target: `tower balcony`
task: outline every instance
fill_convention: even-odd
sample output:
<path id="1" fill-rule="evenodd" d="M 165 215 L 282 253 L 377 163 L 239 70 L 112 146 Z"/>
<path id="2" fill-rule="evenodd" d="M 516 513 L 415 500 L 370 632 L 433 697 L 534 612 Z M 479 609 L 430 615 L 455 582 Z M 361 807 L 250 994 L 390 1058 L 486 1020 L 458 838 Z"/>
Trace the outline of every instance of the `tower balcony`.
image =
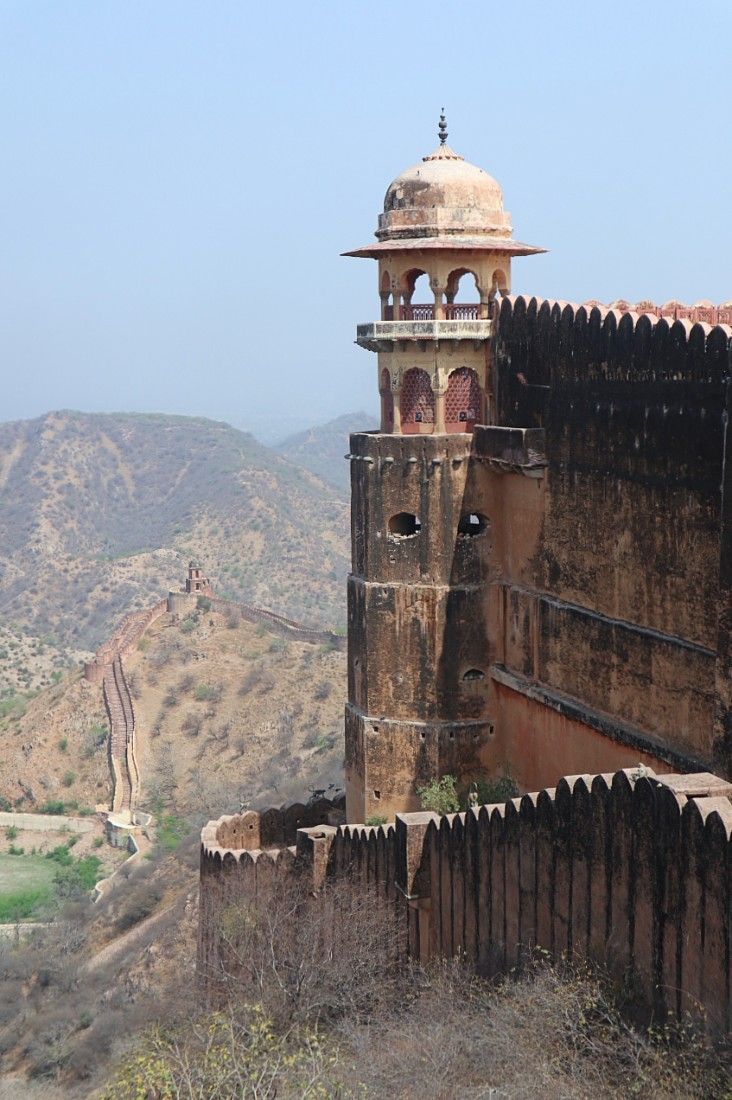
<path id="1" fill-rule="evenodd" d="M 392 345 L 402 342 L 453 341 L 468 340 L 479 343 L 490 339 L 493 331 L 492 320 L 479 316 L 485 307 L 476 304 L 447 304 L 441 307 L 442 317 L 435 317 L 435 308 L 433 304 L 398 306 L 399 318 L 394 320 L 392 306 L 386 306 L 384 320 L 358 325 L 356 342 L 360 346 L 372 351 L 391 350 Z"/>

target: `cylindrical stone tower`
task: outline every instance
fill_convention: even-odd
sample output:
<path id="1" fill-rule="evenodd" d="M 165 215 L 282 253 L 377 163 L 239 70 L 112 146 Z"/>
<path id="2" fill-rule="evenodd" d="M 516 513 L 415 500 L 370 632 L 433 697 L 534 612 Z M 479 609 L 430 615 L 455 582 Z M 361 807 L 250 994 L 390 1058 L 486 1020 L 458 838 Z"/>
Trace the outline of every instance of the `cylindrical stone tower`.
<path id="1" fill-rule="evenodd" d="M 358 326 L 357 342 L 378 355 L 377 375 L 382 407 L 381 431 L 351 436 L 352 570 L 348 583 L 349 673 L 346 724 L 347 818 L 355 822 L 419 808 L 417 788 L 447 773 L 466 783 L 481 776 L 492 733 L 487 667 L 491 659 L 489 583 L 493 557 L 492 491 L 472 446 L 474 425 L 491 422 L 490 350 L 492 297 L 509 292 L 511 257 L 544 251 L 513 240 L 499 185 L 482 170 L 464 161 L 447 146 L 443 115 L 438 149 L 389 185 L 374 244 L 345 254 L 378 259 L 381 321 Z M 426 274 L 434 301 L 422 304 L 412 303 L 416 283 Z M 462 276 L 474 277 L 476 301 L 457 301 Z"/>

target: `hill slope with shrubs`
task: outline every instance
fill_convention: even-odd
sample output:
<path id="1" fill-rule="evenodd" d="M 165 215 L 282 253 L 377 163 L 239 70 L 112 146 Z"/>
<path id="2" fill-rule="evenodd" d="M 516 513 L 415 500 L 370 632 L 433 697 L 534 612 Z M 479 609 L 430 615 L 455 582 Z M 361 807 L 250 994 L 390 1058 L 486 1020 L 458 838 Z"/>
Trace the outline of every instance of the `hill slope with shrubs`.
<path id="1" fill-rule="evenodd" d="M 0 639 L 0 679 L 5 690 L 26 691 L 49 685 L 53 671 L 100 645 L 124 613 L 149 604 L 152 596 L 180 585 L 189 558 L 200 559 L 222 593 L 316 625 L 343 626 L 349 526 L 346 496 L 230 425 L 197 418 L 130 414 L 86 414 L 64 411 L 25 421 L 0 424 L 0 624 L 10 637 Z M 39 648 L 45 652 L 44 662 L 33 661 Z"/>
<path id="2" fill-rule="evenodd" d="M 167 613 L 148 628 L 136 651 L 124 664 L 135 708 L 138 758 L 142 779 L 141 806 L 196 820 L 238 810 L 241 803 L 268 800 L 276 804 L 307 798 L 309 789 L 341 785 L 346 654 L 321 646 L 289 640 L 243 620 L 234 609 L 226 613 L 200 609 L 178 623 Z M 109 803 L 111 795 L 107 753 L 108 726 L 100 685 L 89 683 L 75 672 L 28 702 L 24 713 L 0 718 L 4 755 L 0 784 L 1 804 L 28 810 L 50 805 L 73 811 Z"/>

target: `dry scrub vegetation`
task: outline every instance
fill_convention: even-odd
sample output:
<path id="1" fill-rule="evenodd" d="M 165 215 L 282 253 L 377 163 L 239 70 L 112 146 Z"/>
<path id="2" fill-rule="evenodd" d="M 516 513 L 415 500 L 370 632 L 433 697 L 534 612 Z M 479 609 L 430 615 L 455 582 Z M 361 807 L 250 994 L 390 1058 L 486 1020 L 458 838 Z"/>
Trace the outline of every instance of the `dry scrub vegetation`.
<path id="1" fill-rule="evenodd" d="M 345 695 L 345 655 L 328 647 L 289 640 L 244 620 L 233 610 L 224 613 L 200 609 L 178 624 L 165 615 L 148 630 L 141 648 L 125 665 L 136 714 L 138 732 L 137 753 L 143 780 L 142 805 L 161 806 L 201 819 L 239 810 L 241 805 L 282 804 L 307 797 L 307 789 L 331 790 L 342 785 L 342 708 Z"/>
<path id="2" fill-rule="evenodd" d="M 458 1095 L 569 1100 L 592 1097 L 721 1098 L 729 1095 L 724 1061 L 695 1030 L 643 1033 L 626 1023 L 603 983 L 589 971 L 557 970 L 540 961 L 517 978 L 496 984 L 472 977 L 459 961 L 422 968 L 397 964 L 394 948 L 400 929 L 391 912 L 374 910 L 373 897 L 358 894 L 346 883 L 331 884 L 316 900 L 292 883 L 277 884 L 259 907 L 238 907 L 223 916 L 229 949 L 224 973 L 220 974 L 218 1011 L 186 1012 L 185 1018 L 168 1018 L 127 1055 L 104 1095 L 105 1100 L 133 1100 L 135 1096 L 217 1098 L 344 1097 L 449 1100 Z"/>
<path id="3" fill-rule="evenodd" d="M 336 626 L 344 616 L 342 587 L 347 565 L 348 511 L 346 496 L 231 426 L 200 418 L 131 414 L 85 414 L 63 410 L 28 421 L 0 424 L 0 609 L 32 639 L 52 635 L 60 655 L 96 649 L 126 612 L 149 605 L 158 594 L 180 584 L 189 557 L 200 557 L 222 592 L 295 618 Z"/>
<path id="4" fill-rule="evenodd" d="M 166 614 L 150 628 L 125 668 L 136 711 L 137 751 L 143 782 L 141 805 L 204 818 L 238 810 L 241 804 L 267 798 L 275 805 L 307 797 L 308 788 L 326 789 L 342 784 L 342 702 L 345 695 L 345 655 L 326 647 L 291 641 L 245 621 L 233 610 L 226 613 L 199 611 L 177 624 Z M 100 684 L 89 684 L 77 672 L 33 699 L 21 714 L 0 720 L 4 749 L 0 794 L 6 808 L 29 810 L 60 802 L 71 812 L 108 803 L 111 794 L 107 756 L 108 726 Z"/>
<path id="5" fill-rule="evenodd" d="M 215 1011 L 195 997 L 196 875 L 197 843 L 192 838 L 173 855 L 157 852 L 128 873 L 127 885 L 96 906 L 81 898 L 68 904 L 63 921 L 24 945 L 0 940 L 0 1061 L 14 1083 L 13 1100 L 178 1100 L 278 1100 L 303 1097 L 414 1100 L 450 1100 L 457 1095 L 558 1100 L 643 1096 L 660 1100 L 729 1097 L 725 1051 L 714 1051 L 696 1031 L 646 1033 L 627 1024 L 602 981 L 588 971 L 556 970 L 540 962 L 521 975 L 498 984 L 471 977 L 458 960 L 424 969 L 397 965 L 394 948 L 399 930 L 389 912 L 375 913 L 369 899 L 336 882 L 315 900 L 294 884 L 275 886 L 262 907 L 240 906 L 223 915 L 230 949 Z"/>

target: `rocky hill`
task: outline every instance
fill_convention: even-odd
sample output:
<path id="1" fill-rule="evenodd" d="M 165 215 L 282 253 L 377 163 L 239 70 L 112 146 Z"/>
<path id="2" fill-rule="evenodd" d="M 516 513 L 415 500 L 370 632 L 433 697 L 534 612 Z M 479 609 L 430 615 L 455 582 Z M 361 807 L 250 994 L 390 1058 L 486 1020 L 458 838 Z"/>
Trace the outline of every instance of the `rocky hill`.
<path id="1" fill-rule="evenodd" d="M 189 557 L 201 558 L 220 593 L 255 603 L 315 625 L 343 626 L 345 609 L 344 578 L 347 566 L 348 508 L 345 495 L 230 425 L 197 418 L 128 414 L 86 414 L 65 411 L 51 413 L 34 420 L 0 424 L 0 696 L 19 691 L 48 686 L 68 662 L 97 647 L 125 612 L 151 603 L 151 597 L 179 584 Z"/>
<path id="2" fill-rule="evenodd" d="M 368 430 L 377 426 L 377 417 L 360 412 L 341 416 L 322 425 L 291 435 L 277 445 L 276 450 L 295 464 L 308 470 L 346 495 L 350 492 L 350 470 L 343 456 L 349 451 L 349 436 L 351 432 Z"/>
<path id="3" fill-rule="evenodd" d="M 141 807 L 161 809 L 192 821 L 237 810 L 241 804 L 281 803 L 307 798 L 309 789 L 342 785 L 343 701 L 345 694 L 345 654 L 326 647 L 287 639 L 244 620 L 232 609 L 226 612 L 198 611 L 178 623 L 167 613 L 149 627 L 132 656 L 125 661 L 125 670 L 135 708 L 137 755 L 141 776 Z M 99 803 L 109 805 L 111 793 L 107 755 L 108 724 L 100 684 L 89 683 L 76 671 L 29 702 L 23 714 L 0 718 L 3 764 L 0 776 L 0 801 L 28 810 L 60 802 L 72 810 L 89 810 Z"/>

